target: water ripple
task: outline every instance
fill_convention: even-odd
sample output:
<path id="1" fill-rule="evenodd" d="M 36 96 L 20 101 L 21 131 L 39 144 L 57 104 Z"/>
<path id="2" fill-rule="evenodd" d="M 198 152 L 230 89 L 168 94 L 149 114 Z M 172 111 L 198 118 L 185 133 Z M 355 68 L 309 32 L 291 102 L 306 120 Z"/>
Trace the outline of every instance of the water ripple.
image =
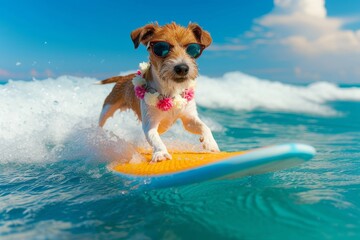
<path id="1" fill-rule="evenodd" d="M 305 197 L 304 192 L 289 192 L 288 189 L 255 187 L 258 183 L 253 184 L 253 178 L 249 177 L 238 182 L 218 181 L 194 185 L 168 190 L 154 191 L 149 193 L 148 200 L 157 205 L 169 207 L 176 210 L 177 218 L 180 215 L 188 221 L 195 222 L 202 228 L 216 233 L 215 236 L 224 236 L 237 238 L 243 234 L 259 238 L 264 237 L 268 237 L 271 232 L 277 229 L 281 229 L 285 227 L 295 233 L 299 234 L 300 232 L 310 237 L 324 237 L 321 229 L 325 226 L 330 225 L 334 222 L 339 222 L 339 218 L 343 220 L 347 218 L 344 213 L 342 216 L 334 214 L 334 209 L 328 208 L 313 208 L 312 205 L 317 203 L 316 201 L 300 202 L 293 194 Z M 266 225 L 272 225 L 271 229 L 261 228 L 256 228 L 259 218 Z M 282 237 L 294 237 L 298 239 L 299 235 L 292 236 L 291 234 Z M 276 233 L 277 237 L 281 236 L 281 233 Z M 266 179 L 261 177 L 260 182 Z M 341 227 L 347 228 L 344 223 Z"/>

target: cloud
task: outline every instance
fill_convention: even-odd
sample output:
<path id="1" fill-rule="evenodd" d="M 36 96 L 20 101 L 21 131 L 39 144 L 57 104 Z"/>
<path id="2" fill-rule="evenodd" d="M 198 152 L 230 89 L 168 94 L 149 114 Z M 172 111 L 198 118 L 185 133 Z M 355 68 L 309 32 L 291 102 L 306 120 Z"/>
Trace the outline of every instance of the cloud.
<path id="1" fill-rule="evenodd" d="M 245 72 L 264 78 L 286 81 L 326 81 L 354 83 L 358 83 L 360 78 L 360 29 L 346 29 L 345 25 L 360 20 L 354 18 L 329 16 L 326 9 L 325 0 L 274 0 L 274 7 L 270 12 L 254 20 L 249 30 L 234 38 L 228 37 L 224 39 L 231 44 L 215 45 L 212 51 L 229 49 L 232 56 Z M 244 51 L 240 59 L 235 46 L 242 46 L 237 49 Z M 284 69 L 284 71 L 272 72 L 263 71 L 269 69 Z"/>
<path id="2" fill-rule="evenodd" d="M 275 7 L 274 12 L 278 12 L 287 14 L 298 13 L 302 13 L 309 16 L 313 16 L 321 18 L 325 18 L 326 16 L 325 1 L 323 0 L 275 0 L 274 3 Z"/>
<path id="3" fill-rule="evenodd" d="M 37 73 L 36 69 L 31 69 L 30 71 L 30 75 L 33 77 L 37 77 L 38 75 L 38 71 Z"/>
<path id="4" fill-rule="evenodd" d="M 45 70 L 45 75 L 48 77 L 54 77 L 54 74 L 52 70 L 48 69 Z"/>
<path id="5" fill-rule="evenodd" d="M 360 31 L 344 30 L 343 25 L 347 22 L 345 19 L 328 17 L 327 14 L 324 0 L 274 0 L 274 8 L 272 12 L 256 20 L 255 23 L 266 29 L 260 35 L 264 35 L 268 31 L 275 32 L 274 36 L 277 41 L 289 47 L 298 54 L 307 55 L 319 55 L 329 53 L 341 54 L 346 53 L 360 53 Z"/>
<path id="6" fill-rule="evenodd" d="M 10 74 L 7 70 L 3 69 L 0 69 L 0 77 L 6 77 L 10 76 Z"/>
<path id="7" fill-rule="evenodd" d="M 328 53 L 337 53 L 341 54 L 348 53 L 360 53 L 360 38 L 354 32 L 350 31 L 340 31 L 335 33 L 325 35 L 318 38 L 314 40 L 310 40 L 303 36 L 292 36 L 287 38 L 282 41 L 285 44 L 289 45 L 295 51 L 301 54 L 305 54 L 310 55 Z"/>

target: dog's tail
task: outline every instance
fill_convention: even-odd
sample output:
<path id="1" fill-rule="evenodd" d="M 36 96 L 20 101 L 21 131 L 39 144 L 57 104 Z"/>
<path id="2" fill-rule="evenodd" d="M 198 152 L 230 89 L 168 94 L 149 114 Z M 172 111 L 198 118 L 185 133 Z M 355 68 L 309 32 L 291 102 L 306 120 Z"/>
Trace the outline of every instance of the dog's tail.
<path id="1" fill-rule="evenodd" d="M 106 80 L 102 80 L 94 83 L 94 84 L 101 85 L 105 84 L 114 83 L 120 82 L 121 83 L 126 82 L 133 79 L 136 75 L 134 72 L 133 74 L 131 74 L 124 76 L 117 76 L 105 79 Z"/>

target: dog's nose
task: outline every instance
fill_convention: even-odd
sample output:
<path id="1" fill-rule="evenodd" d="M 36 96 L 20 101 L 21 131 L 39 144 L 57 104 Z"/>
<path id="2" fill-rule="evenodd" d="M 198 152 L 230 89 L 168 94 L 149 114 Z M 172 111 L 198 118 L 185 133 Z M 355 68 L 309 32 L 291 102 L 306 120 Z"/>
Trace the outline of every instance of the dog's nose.
<path id="1" fill-rule="evenodd" d="M 174 70 L 176 73 L 177 74 L 181 76 L 184 76 L 188 74 L 189 69 L 188 65 L 184 64 L 179 64 L 175 66 L 174 69 Z"/>

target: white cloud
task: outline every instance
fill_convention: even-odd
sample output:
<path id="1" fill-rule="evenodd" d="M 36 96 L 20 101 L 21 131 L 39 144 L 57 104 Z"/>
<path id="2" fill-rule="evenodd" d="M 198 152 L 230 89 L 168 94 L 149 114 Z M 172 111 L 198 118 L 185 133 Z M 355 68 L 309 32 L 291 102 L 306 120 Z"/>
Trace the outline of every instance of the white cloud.
<path id="1" fill-rule="evenodd" d="M 356 83 L 360 82 L 360 29 L 351 30 L 345 29 L 344 25 L 360 20 L 360 18 L 342 17 L 336 17 L 328 16 L 324 0 L 274 0 L 274 7 L 271 12 L 254 20 L 250 30 L 235 38 L 226 38 L 228 44 L 216 44 L 211 50 L 227 50 L 235 57 L 240 56 L 236 51 L 243 50 L 241 61 L 237 58 L 242 69 L 246 72 L 259 75 L 265 78 L 287 81 L 326 81 Z M 265 72 L 267 68 L 282 69 L 282 72 Z"/>
<path id="2" fill-rule="evenodd" d="M 327 53 L 333 53 L 360 52 L 360 36 L 359 31 L 343 30 L 342 26 L 347 22 L 343 19 L 339 18 L 331 18 L 327 16 L 324 0 L 275 0 L 274 3 L 275 6 L 272 12 L 256 20 L 257 24 L 268 29 L 275 34 L 274 40 L 280 41 L 280 43 L 288 46 L 299 54 L 311 55 L 315 55 Z M 263 31 L 262 35 L 266 34 Z"/>
<path id="3" fill-rule="evenodd" d="M 10 74 L 7 70 L 3 69 L 0 68 L 0 77 L 8 77 Z"/>
<path id="4" fill-rule="evenodd" d="M 325 0 L 276 0 L 274 1 L 275 7 L 275 11 L 281 12 L 284 13 L 302 13 L 306 15 L 311 16 L 322 18 L 326 18 Z"/>
<path id="5" fill-rule="evenodd" d="M 287 38 L 282 41 L 284 44 L 288 44 L 290 46 L 299 53 L 311 55 L 316 54 L 329 53 L 333 53 L 337 54 L 338 53 L 342 54 L 349 53 L 360 53 L 360 39 L 354 32 L 350 31 L 338 31 L 336 32 L 327 34 L 318 38 L 314 40 L 310 40 L 303 36 L 292 36 Z"/>

